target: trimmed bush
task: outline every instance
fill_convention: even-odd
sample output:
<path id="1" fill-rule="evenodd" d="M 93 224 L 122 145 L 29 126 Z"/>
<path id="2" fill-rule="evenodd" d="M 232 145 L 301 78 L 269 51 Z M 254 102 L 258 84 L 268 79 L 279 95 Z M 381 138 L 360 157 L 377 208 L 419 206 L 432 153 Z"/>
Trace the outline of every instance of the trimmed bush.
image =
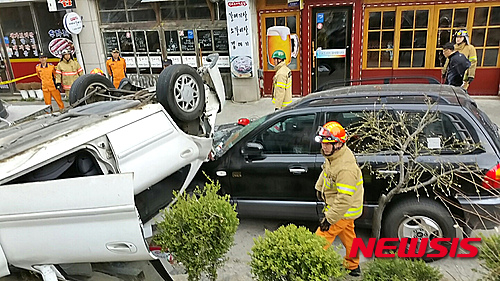
<path id="1" fill-rule="evenodd" d="M 188 274 L 188 281 L 200 280 L 202 272 L 207 274 L 211 280 L 217 280 L 217 270 L 225 263 L 224 255 L 228 252 L 234 241 L 234 235 L 239 224 L 235 207 L 229 203 L 229 195 L 221 196 L 217 194 L 220 184 L 212 182 L 206 184 L 202 192 L 198 187 L 192 195 L 173 193 L 177 201 L 171 208 L 162 210 L 163 221 L 157 224 L 158 233 L 153 240 L 165 250 L 169 249 L 176 259 L 185 266 Z"/>
<path id="2" fill-rule="evenodd" d="M 500 281 L 500 235 L 496 234 L 486 238 L 487 237 L 481 236 L 482 245 L 479 248 L 480 252 L 478 258 L 481 262 L 480 261 L 481 266 L 485 268 L 488 272 L 483 280 L 489 280 Z"/>
<path id="3" fill-rule="evenodd" d="M 437 281 L 442 280 L 443 276 L 438 269 L 427 264 L 422 260 L 413 260 L 394 257 L 396 258 L 377 258 L 368 263 L 367 267 L 363 273 L 363 280 L 372 281 L 386 280 L 399 281 Z"/>
<path id="4" fill-rule="evenodd" d="M 312 233 L 304 227 L 298 227 L 291 224 L 287 226 L 282 226 L 274 232 L 266 230 L 264 237 L 260 236 L 254 240 L 255 243 L 250 254 L 251 260 L 250 264 L 252 273 L 257 280 L 266 281 L 276 280 L 287 281 L 318 280 L 316 281 L 337 279 L 345 275 L 347 271 L 343 269 L 342 264 L 343 258 L 331 246 L 327 251 L 322 248 L 328 243 L 326 239 Z"/>

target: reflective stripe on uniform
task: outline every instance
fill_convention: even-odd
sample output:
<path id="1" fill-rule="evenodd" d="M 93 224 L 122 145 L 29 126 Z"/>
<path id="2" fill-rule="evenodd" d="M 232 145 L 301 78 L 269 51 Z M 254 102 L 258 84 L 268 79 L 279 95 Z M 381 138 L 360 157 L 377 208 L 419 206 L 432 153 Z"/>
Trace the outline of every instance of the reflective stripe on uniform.
<path id="1" fill-rule="evenodd" d="M 288 101 L 290 102 L 282 102 L 282 105 L 286 106 L 287 105 L 291 103 L 293 101 Z M 272 98 L 272 103 L 275 104 L 276 102 L 275 98 Z"/>
<path id="2" fill-rule="evenodd" d="M 469 57 L 469 60 L 472 61 L 477 61 L 477 56 L 473 56 Z"/>
<path id="3" fill-rule="evenodd" d="M 344 217 L 350 217 L 358 215 L 362 213 L 363 206 L 361 206 L 357 208 L 349 208 L 348 210 L 344 215 Z"/>
<path id="4" fill-rule="evenodd" d="M 337 183 L 337 190 L 340 194 L 341 193 L 349 195 L 353 195 L 354 193 L 357 189 L 356 187 L 350 185 L 339 183 Z"/>
<path id="5" fill-rule="evenodd" d="M 278 87 L 284 88 L 286 89 L 291 87 L 291 82 L 287 83 L 277 82 L 274 84 Z"/>
<path id="6" fill-rule="evenodd" d="M 331 186 L 329 180 L 328 182 L 327 174 L 325 173 L 323 173 L 323 182 L 327 189 L 331 189 Z"/>
<path id="7" fill-rule="evenodd" d="M 77 72 L 62 72 L 63 77 L 64 76 L 69 76 L 76 75 L 79 73 Z"/>
<path id="8" fill-rule="evenodd" d="M 357 187 L 363 184 L 363 179 L 361 176 L 360 181 L 358 181 L 358 183 L 356 184 L 356 188 Z"/>

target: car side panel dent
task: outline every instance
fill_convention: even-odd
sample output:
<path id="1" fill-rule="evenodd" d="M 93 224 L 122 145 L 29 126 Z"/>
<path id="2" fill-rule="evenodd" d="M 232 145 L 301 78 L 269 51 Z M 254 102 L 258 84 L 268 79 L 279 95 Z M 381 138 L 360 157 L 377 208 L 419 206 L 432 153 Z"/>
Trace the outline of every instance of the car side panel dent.
<path id="1" fill-rule="evenodd" d="M 10 275 L 10 270 L 9 270 L 7 261 L 5 255 L 3 251 L 2 245 L 0 243 L 0 277 L 2 277 Z"/>

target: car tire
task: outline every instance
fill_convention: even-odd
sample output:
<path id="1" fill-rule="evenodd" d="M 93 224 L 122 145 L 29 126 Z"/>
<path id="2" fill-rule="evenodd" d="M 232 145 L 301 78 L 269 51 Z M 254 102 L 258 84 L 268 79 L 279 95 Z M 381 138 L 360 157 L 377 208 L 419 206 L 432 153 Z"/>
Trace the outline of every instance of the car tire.
<path id="1" fill-rule="evenodd" d="M 103 76 L 98 74 L 88 74 L 81 76 L 75 80 L 71 87 L 69 95 L 69 101 L 72 106 L 76 102 L 95 90 L 96 89 L 106 89 L 115 88 L 113 84 L 110 80 Z M 98 101 L 110 100 L 111 99 L 103 97 L 95 96 L 88 99 L 79 105 L 89 104 Z"/>
<path id="2" fill-rule="evenodd" d="M 431 239 L 439 237 L 452 238 L 456 238 L 456 231 L 454 227 L 454 221 L 449 212 L 443 205 L 429 199 L 421 199 L 414 198 L 401 201 L 396 205 L 389 209 L 383 220 L 383 236 L 393 238 L 427 238 Z M 438 259 L 429 257 L 426 255 L 435 253 L 438 251 L 431 251 L 428 246 L 428 251 L 422 259 L 426 261 L 432 261 Z M 431 234 L 420 226 L 426 226 L 426 228 L 433 230 Z"/>
<path id="3" fill-rule="evenodd" d="M 205 106 L 205 96 L 204 85 L 201 77 L 194 68 L 187 65 L 173 65 L 164 69 L 159 76 L 156 88 L 156 92 L 157 98 L 161 105 L 174 117 L 182 121 L 193 121 L 200 117 Z"/>

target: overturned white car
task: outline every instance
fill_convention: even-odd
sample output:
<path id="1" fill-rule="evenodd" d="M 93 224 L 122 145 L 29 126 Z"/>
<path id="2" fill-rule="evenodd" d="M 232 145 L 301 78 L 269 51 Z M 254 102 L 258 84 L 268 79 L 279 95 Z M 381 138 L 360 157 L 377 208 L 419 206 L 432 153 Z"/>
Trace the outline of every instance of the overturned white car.
<path id="1" fill-rule="evenodd" d="M 104 99 L 114 96 L 113 101 L 101 101 L 74 108 L 60 115 L 48 115 L 0 130 L 0 277 L 9 275 L 9 266 L 40 272 L 45 281 L 63 277 L 53 265 L 72 263 L 148 260 L 155 259 L 145 239 L 152 235 L 151 225 L 153 217 L 172 201 L 172 191 L 185 189 L 211 151 L 215 116 L 221 109 L 224 102 L 224 88 L 217 68 L 213 62 L 210 67 L 196 70 L 186 65 L 174 65 L 161 72 L 155 96 L 160 103 L 123 98 L 127 91 L 114 90 L 96 74 L 82 76 L 78 82 L 88 85 L 73 93 L 80 100 L 92 93 L 94 100 L 98 95 Z M 193 108 L 202 108 L 193 116 Z"/>

